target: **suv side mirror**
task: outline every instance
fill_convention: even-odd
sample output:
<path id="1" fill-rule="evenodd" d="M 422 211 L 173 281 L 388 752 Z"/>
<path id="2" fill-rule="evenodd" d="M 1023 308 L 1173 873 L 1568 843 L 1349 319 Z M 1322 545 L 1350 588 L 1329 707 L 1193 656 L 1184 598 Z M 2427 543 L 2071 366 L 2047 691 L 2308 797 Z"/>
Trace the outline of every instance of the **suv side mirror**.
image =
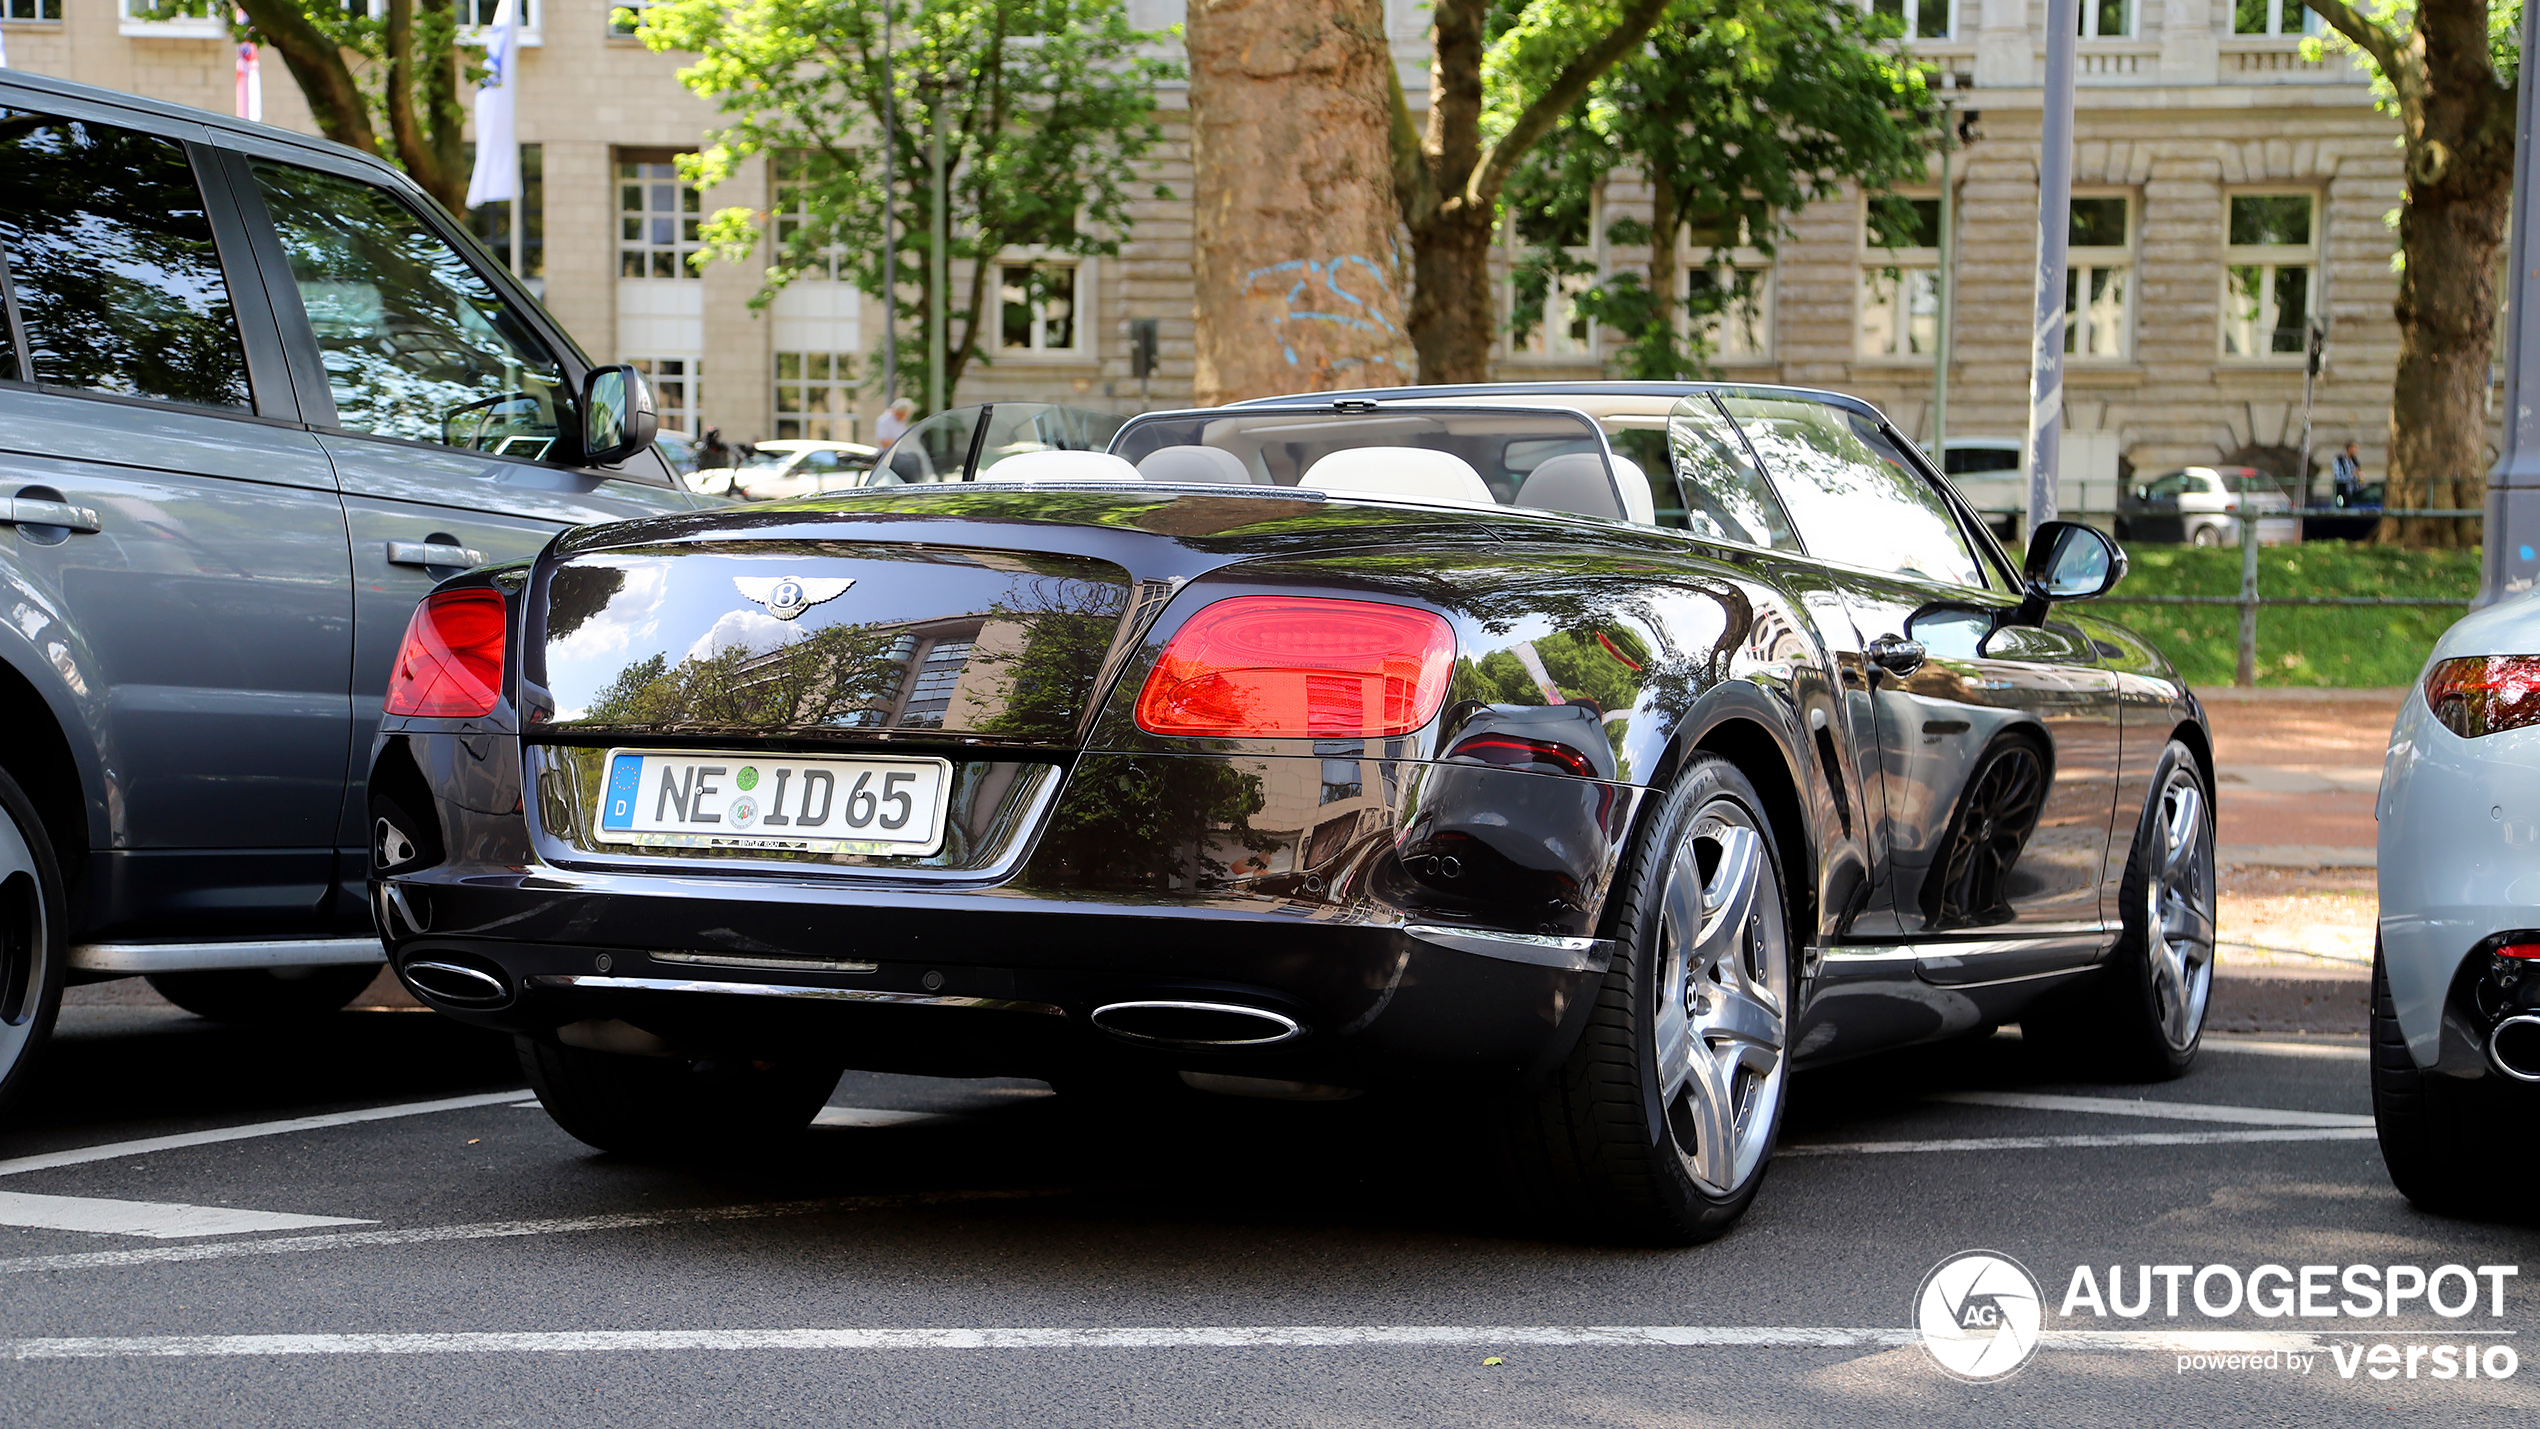
<path id="1" fill-rule="evenodd" d="M 2026 596 L 2020 616 L 2025 624 L 2041 621 L 2049 602 L 2090 598 L 2105 594 L 2123 578 L 2129 566 L 2125 554 L 2111 538 L 2093 527 L 2074 522 L 2054 521 L 2039 525 L 2032 534 L 2023 567 Z"/>
<path id="2" fill-rule="evenodd" d="M 625 365 L 596 367 L 587 374 L 582 396 L 583 434 L 583 462 L 587 465 L 611 465 L 651 445 L 659 432 L 653 396 L 635 368 Z"/>

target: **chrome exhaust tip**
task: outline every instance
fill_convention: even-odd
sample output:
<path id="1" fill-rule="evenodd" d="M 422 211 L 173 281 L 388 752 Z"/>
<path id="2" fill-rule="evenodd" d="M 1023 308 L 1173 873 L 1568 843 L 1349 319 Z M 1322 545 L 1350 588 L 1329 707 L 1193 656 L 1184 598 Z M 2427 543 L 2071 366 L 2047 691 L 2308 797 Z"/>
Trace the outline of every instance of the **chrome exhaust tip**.
<path id="1" fill-rule="evenodd" d="M 1095 1027 L 1123 1040 L 1147 1045 L 1191 1049 L 1258 1049 L 1280 1045 L 1306 1036 L 1305 1026 L 1286 1015 L 1258 1007 L 1212 1002 L 1169 1000 L 1143 1000 L 1109 1004 L 1096 1009 L 1090 1018 Z"/>
<path id="2" fill-rule="evenodd" d="M 2525 1083 L 2540 1083 L 2540 1013 L 2525 1012 L 2505 1019 L 2493 1029 L 2486 1044 L 2490 1063 L 2505 1076 Z"/>
<path id="3" fill-rule="evenodd" d="M 512 1001 L 512 991 L 502 979 L 479 968 L 426 958 L 408 962 L 400 968 L 401 977 L 412 990 L 432 1000 L 454 1006 L 480 1009 L 498 1007 Z"/>

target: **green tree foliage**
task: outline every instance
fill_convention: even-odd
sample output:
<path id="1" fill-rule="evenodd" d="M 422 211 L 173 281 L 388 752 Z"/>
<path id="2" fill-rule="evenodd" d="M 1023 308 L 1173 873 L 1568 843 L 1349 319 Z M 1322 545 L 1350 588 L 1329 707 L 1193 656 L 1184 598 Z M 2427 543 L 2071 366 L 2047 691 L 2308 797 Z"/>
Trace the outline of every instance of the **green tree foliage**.
<path id="1" fill-rule="evenodd" d="M 990 301 L 1001 281 L 999 254 L 1031 247 L 1055 256 L 1116 253 L 1141 159 L 1162 135 L 1153 115 L 1155 85 L 1180 76 L 1180 67 L 1146 53 L 1164 35 L 1132 29 L 1118 0 L 687 0 L 668 0 L 642 11 L 639 35 L 652 49 L 696 54 L 679 78 L 691 91 L 715 103 L 727 122 L 698 154 L 682 157 L 683 174 L 704 187 L 727 181 L 751 158 L 770 154 L 801 180 L 801 211 L 783 215 L 726 207 L 708 222 L 706 261 L 743 261 L 774 226 L 776 240 L 758 305 L 801 274 L 831 270 L 880 299 L 884 185 L 895 185 L 903 368 L 922 365 L 926 317 L 940 300 L 949 316 L 948 395 L 972 360 L 988 361 Z M 949 262 L 971 262 L 955 293 L 934 293 L 927 264 L 932 231 L 930 145 L 939 121 L 948 179 Z M 885 113 L 895 129 L 891 153 L 882 152 Z M 894 32 L 887 63 L 882 41 L 886 9 Z"/>
<path id="2" fill-rule="evenodd" d="M 1519 333 L 1540 322 L 1560 279 L 1596 271 L 1564 250 L 1586 244 L 1594 195 L 1616 170 L 1637 170 L 1654 192 L 1651 219 L 1621 219 L 1606 226 L 1611 244 L 1651 249 L 1650 271 L 1617 273 L 1578 297 L 1582 314 L 1628 337 L 1619 364 L 1629 378 L 1663 380 L 1707 374 L 1711 355 L 1701 322 L 1750 297 L 1730 259 L 1740 246 L 1772 255 L 1799 209 L 1857 185 L 1877 195 L 1923 178 L 1941 118 L 1921 70 L 1899 51 L 1897 21 L 1839 0 L 1674 0 L 1643 46 L 1603 76 L 1533 149 L 1510 182 L 1505 206 L 1528 246 L 1517 273 Z M 1504 38 L 1484 67 L 1493 124 L 1511 123 L 1535 82 L 1531 47 L 1515 41 L 1542 9 L 1499 0 Z M 1676 271 L 1679 237 L 1690 234 L 1700 267 L 1690 285 Z M 1678 310 L 1693 320 L 1688 342 L 1672 319 Z"/>
<path id="3" fill-rule="evenodd" d="M 348 5 L 342 0 L 234 0 L 245 21 L 238 34 L 276 49 L 303 95 L 322 134 L 333 141 L 389 158 L 454 214 L 462 213 L 470 175 L 464 160 L 462 86 L 482 78 L 476 51 L 459 44 L 460 14 L 455 0 L 391 0 L 374 15 L 368 5 Z M 162 0 L 135 11 L 151 19 L 206 13 L 205 0 Z"/>

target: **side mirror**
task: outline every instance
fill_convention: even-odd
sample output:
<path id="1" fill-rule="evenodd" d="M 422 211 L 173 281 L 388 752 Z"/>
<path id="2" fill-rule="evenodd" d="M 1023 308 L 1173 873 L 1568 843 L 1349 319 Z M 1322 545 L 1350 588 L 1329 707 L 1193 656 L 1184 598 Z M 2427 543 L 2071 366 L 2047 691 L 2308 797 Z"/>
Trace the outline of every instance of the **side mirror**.
<path id="1" fill-rule="evenodd" d="M 617 463 L 652 444 L 659 430 L 653 397 L 637 370 L 624 364 L 594 368 L 586 378 L 582 396 L 584 465 L 600 466 Z"/>
<path id="2" fill-rule="evenodd" d="M 2128 560 L 2116 542 L 2095 528 L 2075 522 L 2054 521 L 2041 524 L 2033 531 L 2023 568 L 2026 597 L 2021 614 L 2025 624 L 2042 620 L 2048 602 L 2097 597 L 2112 589 L 2128 571 Z"/>

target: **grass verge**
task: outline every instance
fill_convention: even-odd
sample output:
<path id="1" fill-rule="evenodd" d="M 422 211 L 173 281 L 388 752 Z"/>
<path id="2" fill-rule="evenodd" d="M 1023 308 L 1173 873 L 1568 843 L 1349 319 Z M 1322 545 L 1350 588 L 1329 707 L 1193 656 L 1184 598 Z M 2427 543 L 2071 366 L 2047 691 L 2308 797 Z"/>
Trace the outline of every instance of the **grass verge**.
<path id="1" fill-rule="evenodd" d="M 2459 597 L 2459 607 L 2260 607 L 2257 632 L 2257 683 L 2264 687 L 2390 687 L 2414 681 L 2435 639 L 2464 614 L 2479 577 L 2479 552 L 2410 550 L 2338 542 L 2260 548 L 2257 589 L 2260 596 L 2392 596 Z M 2170 657 L 2191 685 L 2228 685 L 2235 677 L 2239 611 L 2228 606 L 2167 606 L 2093 602 L 2085 607 L 2147 637 Z M 2238 595 L 2241 575 L 2241 552 L 2139 543 L 2127 548 L 2132 571 L 2113 595 Z"/>

